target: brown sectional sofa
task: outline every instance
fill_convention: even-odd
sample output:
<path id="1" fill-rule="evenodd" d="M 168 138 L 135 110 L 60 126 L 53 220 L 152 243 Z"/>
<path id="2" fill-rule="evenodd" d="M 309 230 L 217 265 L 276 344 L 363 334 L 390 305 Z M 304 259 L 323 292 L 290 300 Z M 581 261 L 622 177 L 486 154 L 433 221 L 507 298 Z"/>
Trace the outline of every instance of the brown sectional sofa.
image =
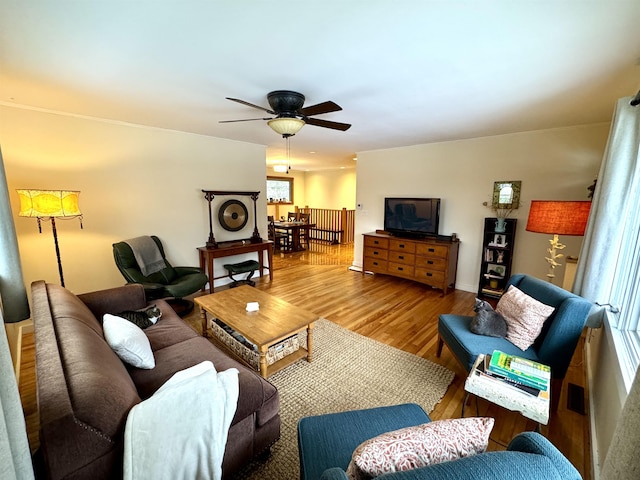
<path id="1" fill-rule="evenodd" d="M 38 403 L 40 419 L 41 459 L 49 479 L 102 479 L 122 477 L 123 437 L 128 412 L 136 404 L 149 397 L 176 372 L 206 360 L 211 360 L 219 372 L 234 367 L 239 370 L 239 398 L 236 412 L 230 428 L 223 463 L 223 474 L 226 478 L 256 456 L 267 451 L 280 435 L 279 398 L 276 388 L 253 371 L 231 358 L 193 330 L 162 300 L 153 301 L 162 309 L 162 318 L 154 325 L 145 330 L 154 354 L 156 365 L 152 370 L 137 369 L 122 362 L 105 341 L 101 325 L 103 314 L 145 308 L 147 304 L 142 285 L 129 285 L 77 296 L 62 287 L 39 281 L 32 283 L 33 320 L 35 329 Z"/>

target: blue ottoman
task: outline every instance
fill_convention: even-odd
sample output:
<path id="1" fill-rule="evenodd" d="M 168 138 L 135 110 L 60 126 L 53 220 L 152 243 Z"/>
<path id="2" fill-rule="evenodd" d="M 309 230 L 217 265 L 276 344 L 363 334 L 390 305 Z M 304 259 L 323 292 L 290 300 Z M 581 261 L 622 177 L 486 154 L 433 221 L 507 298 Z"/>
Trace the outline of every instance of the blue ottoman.
<path id="1" fill-rule="evenodd" d="M 380 434 L 411 426 L 419 425 L 431 421 L 429 417 L 419 405 L 415 403 L 336 413 L 302 418 L 298 424 L 298 440 L 300 463 L 300 480 L 319 480 L 324 471 L 333 467 L 338 467 L 345 471 L 355 448 L 363 442 Z"/>

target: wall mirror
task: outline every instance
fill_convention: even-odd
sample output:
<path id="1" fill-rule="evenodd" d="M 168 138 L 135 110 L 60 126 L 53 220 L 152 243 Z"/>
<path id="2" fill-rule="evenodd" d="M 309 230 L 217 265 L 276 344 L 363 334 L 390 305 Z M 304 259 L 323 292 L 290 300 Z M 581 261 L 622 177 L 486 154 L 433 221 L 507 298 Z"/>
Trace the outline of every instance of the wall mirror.
<path id="1" fill-rule="evenodd" d="M 492 200 L 492 207 L 497 208 L 501 208 L 518 209 L 520 202 L 521 181 L 496 181 L 494 185 Z"/>

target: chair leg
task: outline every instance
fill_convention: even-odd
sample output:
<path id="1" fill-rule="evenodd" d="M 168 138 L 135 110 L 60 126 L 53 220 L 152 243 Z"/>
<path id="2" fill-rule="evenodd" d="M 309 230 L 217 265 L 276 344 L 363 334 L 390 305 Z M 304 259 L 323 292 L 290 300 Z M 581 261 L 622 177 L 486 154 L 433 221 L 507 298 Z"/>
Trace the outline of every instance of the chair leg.
<path id="1" fill-rule="evenodd" d="M 557 378 L 552 378 L 551 385 L 551 411 L 557 413 L 560 400 L 561 392 L 563 384 L 563 379 Z"/>
<path id="2" fill-rule="evenodd" d="M 436 357 L 439 358 L 440 358 L 443 346 L 444 341 L 440 335 L 438 335 L 438 341 L 436 353 Z"/>
<path id="3" fill-rule="evenodd" d="M 255 281 L 251 280 L 252 277 L 255 271 L 256 270 L 249 271 L 244 281 L 247 284 L 253 287 L 254 285 L 255 287 Z"/>

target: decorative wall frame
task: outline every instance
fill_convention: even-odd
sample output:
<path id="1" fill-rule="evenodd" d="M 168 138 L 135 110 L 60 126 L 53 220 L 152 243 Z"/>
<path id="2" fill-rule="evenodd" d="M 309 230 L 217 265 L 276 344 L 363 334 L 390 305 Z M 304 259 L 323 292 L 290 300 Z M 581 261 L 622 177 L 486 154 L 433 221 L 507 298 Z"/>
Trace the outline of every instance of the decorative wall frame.
<path id="1" fill-rule="evenodd" d="M 259 233 L 257 225 L 257 200 L 260 192 L 230 191 L 203 190 L 204 196 L 208 202 L 209 222 L 210 229 L 209 236 L 205 246 L 212 248 L 218 248 L 218 242 L 216 242 L 213 232 L 213 219 L 211 207 L 211 203 L 215 196 L 248 196 L 253 200 L 254 220 L 254 230 L 252 235 L 248 240 L 252 243 L 261 243 L 262 239 Z M 237 202 L 225 202 L 221 208 L 218 218 L 224 229 L 230 230 L 226 227 L 231 227 L 231 231 L 236 231 L 244 227 L 245 221 L 240 228 L 237 228 L 236 222 L 227 219 L 223 220 L 229 224 L 225 227 L 222 222 L 220 215 L 224 215 L 223 210 L 228 210 L 230 206 Z"/>
<path id="2" fill-rule="evenodd" d="M 494 182 L 494 186 L 492 198 L 492 207 L 495 209 L 518 209 L 520 204 L 521 181 L 499 181 Z"/>

